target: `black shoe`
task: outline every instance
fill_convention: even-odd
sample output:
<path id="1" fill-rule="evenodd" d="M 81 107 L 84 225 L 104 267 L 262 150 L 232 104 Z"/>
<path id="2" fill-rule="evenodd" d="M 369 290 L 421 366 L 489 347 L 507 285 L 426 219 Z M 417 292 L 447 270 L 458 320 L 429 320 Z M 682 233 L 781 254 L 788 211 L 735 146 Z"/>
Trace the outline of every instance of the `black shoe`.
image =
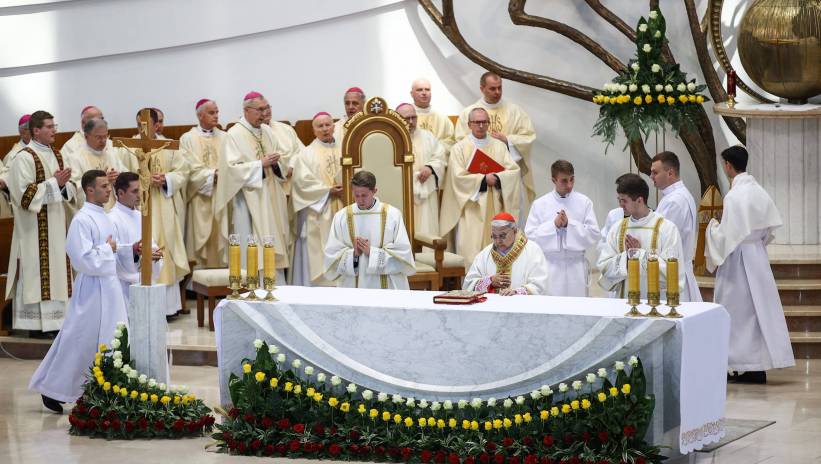
<path id="1" fill-rule="evenodd" d="M 727 383 L 736 383 L 738 379 L 738 372 L 736 371 L 734 371 L 731 373 L 728 372 L 727 377 Z"/>
<path id="2" fill-rule="evenodd" d="M 736 383 L 759 384 L 766 384 L 766 371 L 748 371 L 741 374 L 736 377 Z"/>
<path id="3" fill-rule="evenodd" d="M 58 331 L 50 331 L 46 332 L 40 331 L 30 331 L 30 337 L 36 339 L 43 339 L 52 340 L 56 338 Z"/>
<path id="4" fill-rule="evenodd" d="M 44 395 L 41 395 L 42 399 L 43 405 L 50 410 L 58 414 L 63 414 L 63 408 L 60 402 Z"/>

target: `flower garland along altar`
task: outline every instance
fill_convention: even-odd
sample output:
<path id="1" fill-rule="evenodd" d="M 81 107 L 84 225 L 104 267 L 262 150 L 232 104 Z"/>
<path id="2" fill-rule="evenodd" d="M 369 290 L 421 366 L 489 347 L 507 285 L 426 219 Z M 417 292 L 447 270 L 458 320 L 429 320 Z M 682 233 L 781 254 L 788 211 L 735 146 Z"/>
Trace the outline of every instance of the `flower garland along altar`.
<path id="1" fill-rule="evenodd" d="M 210 409 L 183 386 L 167 386 L 152 379 L 130 367 L 131 360 L 128 339 L 128 331 L 123 323 L 118 323 L 110 349 L 104 344 L 100 345 L 82 396 L 77 401 L 69 416 L 70 434 L 111 439 L 157 438 L 177 438 L 189 436 L 200 436 L 211 431 L 215 420 Z"/>
<path id="2" fill-rule="evenodd" d="M 616 362 L 613 373 L 603 367 L 570 385 L 560 384 L 556 393 L 548 385 L 522 396 L 501 399 L 479 398 L 439 402 L 374 392 L 317 370 L 296 358 L 289 364 L 277 347 L 255 339 L 256 358 L 243 360 L 241 377 L 231 374 L 229 388 L 233 409 L 224 413 L 226 418 L 213 435 L 220 451 L 235 454 L 345 460 L 465 464 L 654 463 L 663 461 L 659 448 L 643 440 L 651 419 L 656 399 L 645 392 L 646 382 L 640 359 L 630 358 L 628 373 L 623 362 Z"/>

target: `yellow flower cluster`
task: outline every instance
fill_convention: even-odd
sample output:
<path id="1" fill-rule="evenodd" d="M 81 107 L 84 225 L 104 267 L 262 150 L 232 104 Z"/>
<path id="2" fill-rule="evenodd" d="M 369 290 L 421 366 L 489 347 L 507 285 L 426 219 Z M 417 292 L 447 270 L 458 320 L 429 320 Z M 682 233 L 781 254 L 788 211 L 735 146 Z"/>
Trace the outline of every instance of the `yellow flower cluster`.
<path id="1" fill-rule="evenodd" d="M 592 98 L 593 103 L 601 105 L 610 104 L 610 105 L 631 103 L 636 106 L 640 106 L 644 104 L 651 104 L 655 102 L 661 104 L 674 105 L 677 101 L 681 104 L 695 103 L 700 104 L 704 103 L 704 96 L 691 94 L 687 95 L 682 94 L 677 98 L 667 95 L 659 94 L 655 97 L 649 94 L 645 95 L 644 97 L 638 96 L 633 97 L 629 94 L 625 94 L 616 96 L 610 96 L 598 94 Z"/>
<path id="2" fill-rule="evenodd" d="M 111 392 L 116 395 L 134 400 L 138 399 L 142 402 L 146 402 L 150 399 L 153 403 L 161 402 L 164 406 L 171 402 L 175 405 L 183 404 L 187 405 L 196 400 L 196 396 L 192 394 L 170 396 L 164 395 L 161 397 L 155 394 L 150 394 L 136 390 L 129 391 L 128 388 L 117 385 L 113 385 L 106 380 L 99 366 L 102 355 L 100 351 L 95 354 L 95 365 L 92 369 L 92 372 L 98 385 L 106 392 Z M 101 344 L 99 348 L 102 351 L 105 350 L 105 345 Z"/>

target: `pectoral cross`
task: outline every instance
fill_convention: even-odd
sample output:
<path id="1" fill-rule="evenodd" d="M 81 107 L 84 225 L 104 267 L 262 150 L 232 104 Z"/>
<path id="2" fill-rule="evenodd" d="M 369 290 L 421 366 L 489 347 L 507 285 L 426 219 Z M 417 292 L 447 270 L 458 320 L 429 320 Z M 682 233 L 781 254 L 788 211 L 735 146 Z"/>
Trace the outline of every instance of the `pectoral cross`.
<path id="1" fill-rule="evenodd" d="M 144 109 L 140 112 L 139 121 L 139 138 L 116 137 L 112 139 L 113 143 L 120 147 L 137 150 L 131 152 L 136 156 L 139 162 L 139 172 L 141 191 L 142 226 L 141 235 L 141 285 L 147 286 L 152 284 L 152 228 L 150 184 L 152 174 L 156 173 L 157 160 L 152 159 L 155 154 L 165 149 L 178 150 L 180 142 L 176 141 L 155 139 L 154 126 L 150 120 L 150 109 Z"/>

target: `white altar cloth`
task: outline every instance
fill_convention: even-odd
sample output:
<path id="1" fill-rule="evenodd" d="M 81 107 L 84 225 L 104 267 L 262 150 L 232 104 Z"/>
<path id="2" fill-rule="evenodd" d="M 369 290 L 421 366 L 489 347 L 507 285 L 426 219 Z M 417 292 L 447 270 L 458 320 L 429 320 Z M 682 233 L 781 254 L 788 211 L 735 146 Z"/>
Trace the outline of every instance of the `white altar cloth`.
<path id="1" fill-rule="evenodd" d="M 230 401 L 227 386 L 230 373 L 241 374 L 241 360 L 256 355 L 251 341 L 257 338 L 278 346 L 290 361 L 297 358 L 321 371 L 334 374 L 368 389 L 433 401 L 513 396 L 524 394 L 546 384 L 555 387 L 560 382 L 569 383 L 605 366 L 613 377 L 613 363 L 637 354 L 644 363 L 648 391 L 656 395 L 656 408 L 647 439 L 685 454 L 720 439 L 724 434 L 723 420 L 726 395 L 726 374 L 729 337 L 729 315 L 722 306 L 712 303 L 684 303 L 678 310 L 686 316 L 679 320 L 623 317 L 627 307 L 625 300 L 537 296 L 489 297 L 485 303 L 467 306 L 433 304 L 433 292 L 284 286 L 276 291 L 277 303 L 223 300 L 216 309 L 215 320 L 221 399 L 225 405 Z"/>

